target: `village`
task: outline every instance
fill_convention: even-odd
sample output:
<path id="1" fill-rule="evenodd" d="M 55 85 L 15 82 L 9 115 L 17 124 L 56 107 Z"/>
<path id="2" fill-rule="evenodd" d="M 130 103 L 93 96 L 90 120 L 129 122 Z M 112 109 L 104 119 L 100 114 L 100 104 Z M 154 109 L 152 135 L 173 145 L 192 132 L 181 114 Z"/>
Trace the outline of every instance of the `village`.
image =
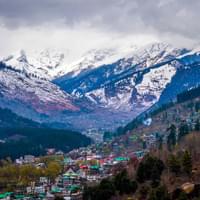
<path id="1" fill-rule="evenodd" d="M 132 159 L 140 160 L 155 144 L 159 137 L 157 133 L 154 134 L 138 136 L 130 133 L 125 139 L 120 137 L 118 140 L 109 140 L 99 143 L 95 143 L 87 147 L 79 148 L 67 153 L 53 149 L 47 149 L 47 153 L 46 157 L 56 160 L 59 160 L 59 165 L 61 166 L 61 170 L 57 177 L 53 180 L 51 180 L 47 177 L 39 177 L 37 181 L 30 181 L 27 186 L 22 188 L 16 188 L 16 191 L 5 191 L 0 194 L 0 199 L 6 200 L 13 199 L 19 199 L 23 200 L 28 199 L 42 199 L 49 200 L 61 197 L 67 200 L 81 200 L 84 187 L 97 184 L 103 179 L 115 175 L 122 167 L 126 167 L 128 162 Z M 26 155 L 17 159 L 16 158 L 14 165 L 20 166 L 31 165 L 38 169 L 45 168 L 45 162 L 42 162 L 40 157 L 36 157 L 32 155 Z"/>

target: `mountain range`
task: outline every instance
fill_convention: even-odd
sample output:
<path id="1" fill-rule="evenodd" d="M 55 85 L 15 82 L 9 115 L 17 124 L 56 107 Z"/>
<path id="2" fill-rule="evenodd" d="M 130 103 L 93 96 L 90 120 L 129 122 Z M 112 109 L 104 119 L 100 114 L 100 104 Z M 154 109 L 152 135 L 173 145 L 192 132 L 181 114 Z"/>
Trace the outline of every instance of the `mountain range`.
<path id="1" fill-rule="evenodd" d="M 177 94 L 181 92 L 200 85 L 200 51 L 198 48 L 194 49 L 176 48 L 170 45 L 161 43 L 154 43 L 142 47 L 138 47 L 131 45 L 128 47 L 100 49 L 91 50 L 85 54 L 75 62 L 70 64 L 66 62 L 68 56 L 61 51 L 47 49 L 41 52 L 28 53 L 24 49 L 5 58 L 0 59 L 0 108 L 8 109 L 20 116 L 40 123 L 44 123 L 57 128 L 70 128 L 79 130 L 83 130 L 91 128 L 106 129 L 113 129 L 125 124 L 144 111 L 150 108 L 155 104 L 160 105 L 175 100 Z"/>

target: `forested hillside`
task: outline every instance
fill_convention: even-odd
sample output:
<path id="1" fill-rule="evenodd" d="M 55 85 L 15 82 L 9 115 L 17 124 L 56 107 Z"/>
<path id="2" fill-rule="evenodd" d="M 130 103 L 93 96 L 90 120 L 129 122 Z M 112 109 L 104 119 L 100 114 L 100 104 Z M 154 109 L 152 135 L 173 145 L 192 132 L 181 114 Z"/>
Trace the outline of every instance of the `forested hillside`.
<path id="1" fill-rule="evenodd" d="M 130 131 L 134 130 L 138 128 L 144 127 L 148 128 L 153 126 L 158 127 L 158 131 L 159 129 L 159 125 L 163 125 L 170 124 L 170 121 L 173 121 L 174 123 L 178 123 L 182 121 L 189 120 L 193 120 L 194 123 L 196 121 L 195 120 L 198 116 L 198 112 L 200 109 L 200 86 L 199 86 L 183 92 L 177 95 L 176 101 L 170 102 L 169 103 L 158 106 L 156 104 L 151 108 L 148 110 L 144 112 L 134 119 L 125 126 L 123 127 L 119 127 L 115 132 L 111 133 L 106 133 L 105 135 L 106 137 L 113 136 L 118 136 L 123 135 Z M 145 126 L 143 122 L 148 118 L 155 119 L 152 122 L 151 126 Z"/>
<path id="2" fill-rule="evenodd" d="M 10 157 L 15 158 L 22 156 L 26 154 L 41 155 L 45 154 L 47 148 L 54 148 L 58 150 L 62 150 L 66 152 L 74 148 L 77 148 L 81 146 L 85 146 L 90 144 L 90 139 L 83 135 L 77 132 L 68 130 L 63 130 L 48 128 L 47 125 L 38 123 L 28 119 L 19 116 L 7 109 L 0 108 L 0 140 L 3 140 L 0 143 L 0 158 Z"/>
<path id="3" fill-rule="evenodd" d="M 15 158 L 22 156 L 26 154 L 31 154 L 37 156 L 46 154 L 46 148 L 54 148 L 57 150 L 61 150 L 67 152 L 75 148 L 78 148 L 82 146 L 86 146 L 90 144 L 91 140 L 85 136 L 77 132 L 72 131 L 68 130 L 61 130 L 46 128 L 0 128 L 0 134 L 6 136 L 4 140 L 6 143 L 0 143 L 0 158 L 10 157 Z"/>
<path id="4" fill-rule="evenodd" d="M 124 128 L 119 128 L 117 133 L 114 133 L 115 138 L 110 137 L 104 138 L 108 141 L 107 150 L 109 152 L 123 150 L 133 155 L 128 164 L 119 166 L 117 173 L 113 177 L 102 180 L 99 185 L 85 188 L 84 199 L 99 200 L 103 199 L 118 200 L 133 200 L 137 199 L 142 200 L 196 200 L 200 198 L 200 150 L 200 105 L 199 88 L 195 88 L 179 95 L 177 102 L 165 105 L 151 112 L 145 114 Z M 138 158 L 133 152 L 140 152 L 145 152 L 143 157 Z M 108 132 L 105 136 L 109 136 Z"/>
<path id="5" fill-rule="evenodd" d="M 38 123 L 28 119 L 24 118 L 20 116 L 19 116 L 8 109 L 6 109 L 0 108 L 0 127 L 38 127 L 45 126 Z"/>

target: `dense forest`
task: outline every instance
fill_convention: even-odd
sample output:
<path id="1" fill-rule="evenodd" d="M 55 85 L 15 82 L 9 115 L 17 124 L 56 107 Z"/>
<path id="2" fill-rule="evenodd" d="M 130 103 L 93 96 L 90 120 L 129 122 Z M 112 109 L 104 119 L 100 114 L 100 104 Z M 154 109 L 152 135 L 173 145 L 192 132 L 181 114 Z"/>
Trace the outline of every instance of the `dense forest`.
<path id="1" fill-rule="evenodd" d="M 31 154 L 37 156 L 46 154 L 46 148 L 54 148 L 57 150 L 61 150 L 67 152 L 73 149 L 73 148 L 77 148 L 82 146 L 86 146 L 90 144 L 91 140 L 85 136 L 77 132 L 66 130 L 61 130 L 46 128 L 0 128 L 0 135 L 7 135 L 6 140 L 5 138 L 6 143 L 0 143 L 0 158 L 10 157 L 13 159 L 22 156 L 26 154 Z"/>
<path id="2" fill-rule="evenodd" d="M 40 127 L 45 125 L 40 124 L 29 119 L 24 118 L 20 116 L 19 116 L 8 109 L 6 109 L 0 108 L 0 127 Z"/>
<path id="3" fill-rule="evenodd" d="M 57 150 L 61 150 L 65 152 L 69 151 L 74 148 L 77 148 L 81 146 L 85 146 L 91 143 L 90 139 L 83 135 L 77 132 L 68 130 L 61 130 L 49 128 L 45 124 L 41 124 L 25 118 L 21 117 L 9 110 L 0 108 L 0 139 L 4 141 L 0 143 L 0 158 L 10 157 L 13 159 L 22 156 L 26 154 L 31 154 L 37 156 L 46 154 L 46 148 L 54 148 Z"/>
<path id="4" fill-rule="evenodd" d="M 194 88 L 190 90 L 183 92 L 177 95 L 177 102 L 179 103 L 189 100 L 193 99 L 200 96 L 200 87 L 195 87 L 197 88 Z"/>

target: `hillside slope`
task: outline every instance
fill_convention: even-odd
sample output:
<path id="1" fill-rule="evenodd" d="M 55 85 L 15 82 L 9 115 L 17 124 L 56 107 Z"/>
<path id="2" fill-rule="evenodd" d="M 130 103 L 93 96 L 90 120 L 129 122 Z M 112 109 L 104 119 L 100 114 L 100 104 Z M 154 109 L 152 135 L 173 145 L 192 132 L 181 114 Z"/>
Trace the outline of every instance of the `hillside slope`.
<path id="1" fill-rule="evenodd" d="M 118 141 L 120 145 L 125 146 L 123 147 L 132 150 L 141 150 L 143 147 L 142 138 L 147 136 L 154 137 L 157 135 L 162 136 L 166 141 L 166 138 L 169 134 L 169 129 L 172 124 L 176 127 L 177 135 L 181 126 L 187 124 L 189 130 L 193 130 L 196 124 L 200 119 L 200 98 L 199 87 L 198 87 L 178 95 L 178 102 L 174 103 L 166 104 L 164 105 L 145 112 L 122 128 L 118 128 L 117 132 L 112 133 L 106 137 L 109 137 L 114 134 L 116 136 L 120 136 L 113 140 L 113 144 Z M 138 138 L 133 142 L 132 138 Z"/>

